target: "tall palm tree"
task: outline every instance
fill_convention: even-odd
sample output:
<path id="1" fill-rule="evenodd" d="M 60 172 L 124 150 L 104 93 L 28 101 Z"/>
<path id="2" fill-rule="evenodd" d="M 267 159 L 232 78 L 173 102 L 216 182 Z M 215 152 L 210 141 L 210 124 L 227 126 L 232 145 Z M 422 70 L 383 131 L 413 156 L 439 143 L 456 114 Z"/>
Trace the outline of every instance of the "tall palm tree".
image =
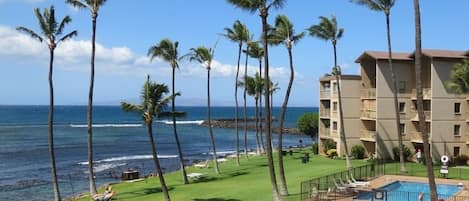
<path id="1" fill-rule="evenodd" d="M 286 1 L 287 0 L 226 0 L 231 4 L 239 8 L 253 13 L 258 11 L 261 19 L 262 25 L 262 38 L 264 50 L 264 62 L 265 66 L 264 77 L 269 78 L 269 69 L 268 46 L 267 38 L 268 26 L 267 19 L 269 12 L 270 8 L 282 8 Z M 276 178 L 272 153 L 272 148 L 271 143 L 272 139 L 271 132 L 271 110 L 270 106 L 269 93 L 265 93 L 265 103 L 266 107 L 265 111 L 266 115 L 265 119 L 266 125 L 267 150 L 267 154 L 269 169 L 269 173 L 272 187 L 273 199 L 277 201 L 281 200 L 278 190 Z M 266 92 L 269 91 L 269 80 L 271 79 L 265 79 L 264 87 Z"/>
<path id="2" fill-rule="evenodd" d="M 290 77 L 288 85 L 282 106 L 279 119 L 279 125 L 278 152 L 282 153 L 283 129 L 284 120 L 290 94 L 294 79 L 294 72 L 292 50 L 293 45 L 299 41 L 304 35 L 304 32 L 297 34 L 295 32 L 292 24 L 286 15 L 278 15 L 275 20 L 275 26 L 273 30 L 269 36 L 269 40 L 271 44 L 276 45 L 284 44 L 288 52 L 290 68 Z M 278 163 L 279 163 L 280 190 L 281 195 L 288 195 L 288 191 L 287 184 L 284 171 L 283 158 L 282 154 L 278 154 L 279 159 Z"/>
<path id="3" fill-rule="evenodd" d="M 238 166 L 240 165 L 239 156 L 239 126 L 238 121 L 239 117 L 238 110 L 238 88 L 237 84 L 239 77 L 239 71 L 241 55 L 242 47 L 244 41 L 246 41 L 247 36 L 246 29 L 247 31 L 246 25 L 242 24 L 239 20 L 236 20 L 233 25 L 232 28 L 228 28 L 228 27 L 224 29 L 226 33 L 222 35 L 224 36 L 228 39 L 238 44 L 238 49 L 237 70 L 235 80 L 235 90 L 234 94 L 235 98 L 235 121 L 236 137 L 237 135 L 236 142 L 236 161 Z"/>
<path id="4" fill-rule="evenodd" d="M 258 60 L 259 67 L 258 74 L 256 74 L 256 82 L 256 83 L 260 84 L 257 81 L 259 81 L 263 82 L 262 75 L 262 60 L 264 55 L 264 51 L 261 47 L 260 48 L 259 43 L 250 42 L 249 45 L 250 46 L 249 51 L 247 51 L 249 56 Z M 260 113 L 256 113 L 256 131 L 258 126 L 259 134 L 261 139 L 260 148 L 260 153 L 264 153 L 263 133 L 262 118 L 262 111 L 261 109 L 257 111 Z M 261 87 L 258 87 L 258 92 L 256 93 L 258 97 L 258 107 L 257 105 L 256 109 L 262 108 L 262 98 L 259 98 L 262 94 L 264 90 L 263 89 L 263 83 L 260 83 Z M 258 75 L 259 78 L 257 78 Z"/>
<path id="5" fill-rule="evenodd" d="M 253 97 L 255 101 L 255 113 L 257 118 L 258 112 L 258 101 L 256 85 L 256 81 L 254 77 L 246 75 L 244 80 L 243 81 L 239 81 L 238 86 L 244 89 L 248 95 Z M 256 150 L 257 154 L 260 154 L 260 144 L 258 128 L 258 122 L 256 118 Z"/>
<path id="6" fill-rule="evenodd" d="M 401 165 L 399 170 L 403 173 L 407 172 L 405 164 L 404 151 L 403 141 L 401 133 L 400 120 L 399 106 L 397 94 L 398 93 L 397 88 L 398 90 L 397 82 L 395 74 L 393 67 L 392 54 L 391 42 L 390 21 L 390 12 L 395 3 L 395 0 L 352 0 L 352 2 L 365 6 L 372 10 L 377 11 L 384 12 L 386 19 L 387 40 L 388 50 L 388 61 L 392 79 L 393 85 L 392 89 L 394 102 L 396 121 L 396 128 L 398 139 L 399 147 L 400 163 Z"/>
<path id="7" fill-rule="evenodd" d="M 179 43 L 177 41 L 173 43 L 170 39 L 162 39 L 159 43 L 154 45 L 149 48 L 148 54 L 151 60 L 158 57 L 170 63 L 172 70 L 172 92 L 171 109 L 173 124 L 173 132 L 175 137 L 176 145 L 177 143 L 178 154 L 180 161 L 180 166 L 183 177 L 183 183 L 188 184 L 189 182 L 187 178 L 187 174 L 185 168 L 182 150 L 177 131 L 176 123 L 175 106 L 175 71 L 179 66 L 179 62 L 182 58 L 179 56 L 177 48 Z"/>
<path id="8" fill-rule="evenodd" d="M 147 76 L 147 80 L 144 85 L 141 94 L 141 99 L 142 103 L 140 105 L 136 105 L 124 102 L 120 103 L 122 108 L 125 112 L 134 112 L 141 115 L 145 125 L 147 126 L 149 138 L 153 159 L 158 176 L 164 196 L 166 201 L 170 201 L 169 193 L 159 161 L 157 152 L 156 143 L 153 136 L 153 121 L 154 117 L 161 113 L 163 109 L 167 106 L 168 102 L 173 98 L 171 97 L 164 97 L 169 91 L 168 87 L 164 84 L 159 84 L 155 82 L 150 82 L 150 76 Z"/>
<path id="9" fill-rule="evenodd" d="M 419 128 L 422 135 L 422 138 L 424 150 L 424 155 L 426 163 L 428 180 L 429 180 L 430 194 L 430 201 L 437 201 L 437 192 L 434 173 L 432 160 L 430 154 L 430 150 L 429 135 L 426 126 L 423 106 L 422 71 L 422 67 L 421 65 L 422 61 L 421 32 L 420 15 L 420 11 L 419 0 L 414 0 L 413 3 L 414 3 L 415 27 L 415 72 L 416 76 L 417 106 L 418 115 L 419 123 Z"/>
<path id="10" fill-rule="evenodd" d="M 445 88 L 446 88 L 453 92 L 458 93 L 468 93 L 469 91 L 469 60 L 465 59 L 462 63 L 459 63 L 454 65 L 450 75 L 450 79 L 449 80 L 445 82 Z"/>
<path id="11" fill-rule="evenodd" d="M 247 94 L 246 87 L 244 87 L 243 96 L 243 106 L 244 126 L 244 154 L 246 159 L 248 159 L 247 131 L 247 107 L 246 96 Z M 245 83 L 247 81 L 245 80 L 248 75 L 247 76 L 248 67 L 247 69 L 248 64 L 248 60 L 249 56 L 248 54 L 250 46 L 250 43 L 252 43 L 252 36 L 250 36 L 249 32 L 250 31 L 246 28 L 245 32 L 247 37 L 245 38 L 246 40 L 246 50 L 244 50 L 245 55 L 245 59 L 244 78 Z"/>
<path id="12" fill-rule="evenodd" d="M 213 160 L 216 174 L 219 174 L 219 168 L 218 166 L 216 150 L 215 141 L 213 134 L 211 122 L 211 116 L 210 95 L 210 75 L 211 65 L 214 55 L 214 49 L 210 48 L 207 48 L 203 46 L 201 46 L 197 48 L 191 48 L 190 50 L 189 57 L 190 61 L 194 61 L 194 60 L 200 63 L 205 65 L 207 70 L 207 111 L 208 125 L 211 143 L 213 155 Z"/>
<path id="13" fill-rule="evenodd" d="M 42 14 L 39 8 L 35 8 L 34 11 L 37 18 L 42 35 L 39 34 L 28 28 L 20 26 L 15 29 L 26 34 L 42 43 L 45 42 L 48 46 L 50 55 L 48 80 L 49 82 L 49 93 L 50 102 L 49 100 L 48 128 L 49 153 L 51 165 L 51 170 L 54 198 L 55 201 L 60 201 L 61 199 L 57 177 L 56 171 L 56 167 L 54 147 L 53 127 L 54 113 L 54 101 L 53 78 L 53 70 L 54 52 L 58 44 L 71 38 L 77 35 L 77 31 L 75 30 L 66 34 L 62 34 L 66 25 L 72 21 L 72 20 L 69 16 L 65 16 L 58 24 L 55 17 L 55 9 L 51 5 L 49 9 L 45 8 Z"/>
<path id="14" fill-rule="evenodd" d="M 91 12 L 92 26 L 91 54 L 91 60 L 89 93 L 88 100 L 87 118 L 88 148 L 88 162 L 89 182 L 89 186 L 90 194 L 93 195 L 97 193 L 95 183 L 93 166 L 93 162 L 92 125 L 93 98 L 94 83 L 95 67 L 95 54 L 96 32 L 96 28 L 98 13 L 99 9 L 103 6 L 106 1 L 107 0 L 66 0 L 66 4 L 67 3 L 77 8 L 87 9 Z"/>
<path id="15" fill-rule="evenodd" d="M 336 17 L 332 16 L 330 19 L 324 16 L 320 16 L 320 23 L 312 26 L 308 29 L 309 33 L 312 37 L 316 37 L 320 39 L 332 42 L 334 57 L 334 66 L 332 71 L 335 76 L 337 82 L 338 82 L 337 86 L 338 98 L 339 112 L 341 129 L 340 130 L 340 137 L 345 150 L 345 155 L 347 168 L 350 170 L 352 169 L 352 165 L 349 158 L 349 152 L 346 141 L 345 132 L 345 128 L 343 116 L 342 100 L 341 93 L 340 81 L 341 73 L 340 66 L 337 65 L 337 53 L 336 49 L 337 41 L 342 37 L 344 30 L 343 28 L 338 28 Z"/>

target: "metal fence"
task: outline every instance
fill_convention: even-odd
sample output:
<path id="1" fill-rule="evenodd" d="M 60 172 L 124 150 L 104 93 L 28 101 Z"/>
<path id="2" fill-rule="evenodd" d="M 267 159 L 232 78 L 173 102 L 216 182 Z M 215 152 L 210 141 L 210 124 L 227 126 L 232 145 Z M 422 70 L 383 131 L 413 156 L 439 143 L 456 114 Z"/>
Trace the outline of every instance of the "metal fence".
<path id="1" fill-rule="evenodd" d="M 391 191 L 389 192 L 381 190 L 372 190 L 374 191 L 358 193 L 355 197 L 354 195 L 353 200 L 356 201 L 415 201 L 420 200 L 419 197 L 422 196 L 421 200 L 430 200 L 430 194 L 426 193 L 411 192 L 397 191 Z M 466 201 L 469 199 L 468 197 L 458 196 L 446 195 L 442 194 L 438 194 L 438 200 L 451 201 Z"/>

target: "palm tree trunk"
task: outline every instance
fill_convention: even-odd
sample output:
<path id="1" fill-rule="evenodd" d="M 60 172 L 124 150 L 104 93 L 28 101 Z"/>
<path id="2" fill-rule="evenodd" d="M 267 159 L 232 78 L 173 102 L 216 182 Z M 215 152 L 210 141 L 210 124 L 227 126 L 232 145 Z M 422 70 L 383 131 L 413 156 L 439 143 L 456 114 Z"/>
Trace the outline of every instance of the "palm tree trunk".
<path id="1" fill-rule="evenodd" d="M 248 155 L 247 138 L 247 112 L 246 97 L 247 93 L 246 86 L 244 88 L 243 98 L 244 102 L 244 111 L 243 109 L 244 117 L 244 150 L 245 158 L 248 159 Z M 247 72 L 248 56 L 249 46 L 246 42 L 246 51 L 245 55 L 246 59 L 245 60 L 244 76 L 244 80 L 245 86 L 247 83 Z"/>
<path id="2" fill-rule="evenodd" d="M 287 107 L 294 79 L 294 70 L 293 65 L 292 50 L 289 46 L 288 50 L 290 65 L 290 77 L 283 104 L 281 109 L 279 123 L 278 149 L 279 165 L 280 188 L 280 191 L 281 195 L 288 195 L 288 191 L 283 161 L 283 126 Z"/>
<path id="3" fill-rule="evenodd" d="M 60 201 L 61 199 L 58 182 L 56 170 L 55 154 L 54 149 L 53 125 L 54 117 L 54 99 L 53 78 L 53 70 L 54 52 L 54 48 L 56 47 L 52 47 L 51 49 L 50 47 L 50 56 L 49 73 L 48 82 L 49 80 L 50 101 L 48 118 L 49 144 L 49 151 L 51 166 L 52 181 L 53 187 L 54 197 L 54 201 Z"/>
<path id="4" fill-rule="evenodd" d="M 259 101 L 259 98 L 255 98 L 255 112 L 256 120 L 255 124 L 256 130 L 256 154 L 259 155 L 260 155 L 261 151 L 260 153 L 260 146 L 259 129 L 259 106 L 258 108 L 259 104 L 258 105 Z"/>
<path id="5" fill-rule="evenodd" d="M 404 151 L 402 135 L 401 134 L 402 132 L 400 126 L 400 115 L 398 99 L 397 95 L 398 91 L 398 87 L 396 78 L 395 73 L 393 67 L 392 54 L 391 41 L 390 24 L 390 20 L 389 13 L 387 13 L 386 16 L 387 37 L 388 51 L 388 59 L 393 85 L 393 95 L 395 111 L 396 119 L 396 124 L 398 140 L 399 145 L 400 167 L 400 171 L 403 173 L 407 172 L 405 165 Z"/>
<path id="6" fill-rule="evenodd" d="M 269 173 L 271 182 L 273 197 L 273 201 L 281 201 L 281 198 L 278 192 L 277 182 L 276 180 L 274 164 L 273 157 L 272 144 L 271 115 L 271 111 L 269 95 L 270 95 L 269 90 L 270 83 L 269 70 L 268 50 L 267 35 L 267 25 L 268 25 L 267 21 L 268 11 L 265 5 L 265 0 L 263 7 L 260 11 L 260 16 L 262 20 L 262 27 L 264 52 L 265 74 L 264 88 L 266 92 L 265 95 L 265 106 L 266 104 L 265 111 L 266 115 L 265 119 L 266 127 L 266 134 L 267 156 L 269 169 Z"/>
<path id="7" fill-rule="evenodd" d="M 421 34 L 420 15 L 419 0 L 414 0 L 415 27 L 415 38 L 416 42 L 415 59 L 416 86 L 417 90 L 417 106 L 419 121 L 419 127 L 422 134 L 423 145 L 428 177 L 430 190 L 430 201 L 437 201 L 437 191 L 436 187 L 432 161 L 430 154 L 430 148 L 428 131 L 426 129 L 424 112 L 423 105 L 422 79 L 421 74 L 421 51 L 422 53 L 421 44 Z"/>
<path id="8" fill-rule="evenodd" d="M 94 79 L 95 71 L 95 50 L 96 28 L 96 19 L 97 15 L 93 15 L 92 20 L 92 28 L 91 61 L 90 78 L 89 95 L 88 99 L 87 122 L 88 144 L 88 160 L 89 182 L 89 190 L 91 195 L 95 195 L 97 192 L 95 182 L 93 164 L 93 146 L 92 139 L 93 141 L 92 129 L 92 122 L 93 100 Z"/>
<path id="9" fill-rule="evenodd" d="M 155 164 L 156 169 L 161 186 L 166 201 L 170 201 L 171 200 L 169 194 L 167 186 L 165 182 L 164 177 L 159 161 L 156 149 L 156 147 L 153 136 L 152 125 L 153 122 L 151 121 L 147 123 L 147 125 L 150 143 L 152 151 L 153 160 Z"/>
<path id="10" fill-rule="evenodd" d="M 217 159 L 216 149 L 215 145 L 215 141 L 212 129 L 211 120 L 211 115 L 210 96 L 210 69 L 208 69 L 207 72 L 207 109 L 208 125 L 211 142 L 213 155 L 213 159 L 215 168 L 215 173 L 218 174 L 219 174 L 219 169 Z"/>
<path id="11" fill-rule="evenodd" d="M 239 43 L 238 56 L 237 66 L 237 70 L 235 80 L 235 121 L 236 139 L 236 158 L 237 166 L 240 166 L 239 153 L 240 144 L 239 141 L 239 135 L 238 120 L 239 116 L 238 111 L 238 97 L 237 92 L 238 94 L 238 88 L 237 84 L 239 77 L 239 70 L 241 55 L 242 43 Z"/>
<path id="12" fill-rule="evenodd" d="M 260 131 L 261 149 L 261 153 L 265 153 L 264 143 L 263 136 L 263 125 L 262 104 L 262 97 L 259 97 L 259 109 L 260 107 L 259 114 L 260 122 L 259 127 Z M 262 79 L 262 60 L 263 59 L 259 58 L 259 74 L 261 81 Z M 260 96 L 261 96 L 262 96 L 262 93 L 263 89 L 258 89 L 260 90 L 259 92 Z"/>
<path id="13" fill-rule="evenodd" d="M 337 70 L 335 74 L 336 79 L 337 83 L 338 99 L 339 110 L 340 122 L 340 137 L 345 150 L 346 165 L 348 170 L 350 171 L 352 169 L 352 165 L 350 160 L 349 155 L 348 147 L 346 141 L 345 130 L 343 114 L 341 91 L 340 82 L 340 73 L 338 69 L 337 62 L 336 44 L 333 44 L 334 54 L 334 65 Z"/>
<path id="14" fill-rule="evenodd" d="M 187 178 L 187 174 L 185 168 L 182 150 L 180 142 L 178 137 L 176 125 L 175 105 L 175 68 L 173 65 L 172 70 L 172 111 L 173 127 L 173 131 L 175 138 L 177 146 L 179 159 L 180 159 L 180 164 L 181 170 L 183 177 L 183 182 L 184 184 L 188 184 L 189 182 Z"/>

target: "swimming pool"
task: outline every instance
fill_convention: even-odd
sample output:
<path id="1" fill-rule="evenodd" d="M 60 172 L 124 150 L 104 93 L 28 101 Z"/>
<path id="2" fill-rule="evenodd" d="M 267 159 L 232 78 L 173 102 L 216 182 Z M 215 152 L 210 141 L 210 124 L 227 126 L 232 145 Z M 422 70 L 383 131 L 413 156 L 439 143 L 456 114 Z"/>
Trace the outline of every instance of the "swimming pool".
<path id="1" fill-rule="evenodd" d="M 400 181 L 395 182 L 391 183 L 377 189 L 377 191 L 383 191 L 383 199 L 375 199 L 381 196 L 375 196 L 376 192 L 369 192 L 358 195 L 356 200 L 365 200 L 400 201 L 410 200 L 414 201 L 417 200 L 420 193 L 424 193 L 424 200 L 428 201 L 430 196 L 429 189 L 429 184 L 425 183 L 416 182 Z M 456 185 L 438 184 L 437 185 L 438 198 L 446 200 L 461 190 Z"/>

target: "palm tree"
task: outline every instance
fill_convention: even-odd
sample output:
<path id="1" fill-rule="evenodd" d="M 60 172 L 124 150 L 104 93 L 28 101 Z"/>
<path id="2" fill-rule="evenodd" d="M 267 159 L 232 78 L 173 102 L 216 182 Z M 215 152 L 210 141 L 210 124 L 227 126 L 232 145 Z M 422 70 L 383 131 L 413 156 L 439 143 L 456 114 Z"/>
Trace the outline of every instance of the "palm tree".
<path id="1" fill-rule="evenodd" d="M 259 85 L 258 81 L 263 82 L 262 75 L 262 61 L 264 53 L 264 52 L 263 48 L 259 47 L 259 43 L 252 42 L 248 44 L 250 45 L 249 51 L 247 51 L 249 56 L 258 60 L 259 66 L 259 70 L 257 75 L 256 73 L 256 80 L 257 85 Z M 263 135 L 262 116 L 262 110 L 257 109 L 262 108 L 262 98 L 258 98 L 262 95 L 263 91 L 263 83 L 259 83 L 261 87 L 258 87 L 257 97 L 258 99 L 258 106 L 256 106 L 256 110 L 258 110 L 259 113 L 256 112 L 256 135 L 257 133 L 257 126 L 260 133 L 261 140 L 260 149 L 260 153 L 264 153 Z M 257 77 L 258 75 L 259 77 L 258 79 Z"/>
<path id="2" fill-rule="evenodd" d="M 240 165 L 239 156 L 239 126 L 238 121 L 239 117 L 238 110 L 238 88 L 237 84 L 239 77 L 239 71 L 241 55 L 242 47 L 244 40 L 245 42 L 247 37 L 246 33 L 247 27 L 238 20 L 236 20 L 233 25 L 232 28 L 228 28 L 228 27 L 224 29 L 226 33 L 222 35 L 224 36 L 228 39 L 238 44 L 238 50 L 237 69 L 235 81 L 235 90 L 234 94 L 235 98 L 235 117 L 236 137 L 237 135 L 236 142 L 236 161 L 238 166 Z"/>
<path id="3" fill-rule="evenodd" d="M 390 9 L 394 6 L 395 0 L 351 0 L 360 5 L 364 5 L 370 9 L 376 11 L 384 12 L 386 19 L 387 38 L 388 52 L 388 61 L 392 79 L 393 85 L 392 89 L 394 102 L 396 121 L 396 128 L 398 139 L 399 146 L 400 164 L 401 164 L 400 171 L 403 173 L 407 172 L 405 165 L 404 150 L 403 141 L 401 133 L 400 123 L 400 119 L 399 106 L 397 94 L 398 93 L 397 89 L 397 82 L 395 74 L 393 67 L 392 54 L 391 42 L 390 23 Z"/>
<path id="4" fill-rule="evenodd" d="M 181 146 L 177 132 L 176 124 L 175 105 L 175 72 L 176 68 L 179 68 L 179 61 L 182 59 L 179 56 L 177 48 L 179 43 L 177 41 L 173 43 L 170 39 L 163 39 L 157 44 L 149 48 L 148 54 L 151 60 L 158 57 L 170 63 L 172 70 L 172 92 L 171 109 L 173 124 L 173 132 L 175 137 L 176 145 L 177 143 L 178 154 L 180 161 L 180 166 L 183 177 L 183 183 L 188 184 L 189 182 L 187 178 L 187 174 L 185 168 L 182 150 Z"/>
<path id="5" fill-rule="evenodd" d="M 88 148 L 88 162 L 89 182 L 89 186 L 90 194 L 93 195 L 97 193 L 96 188 L 94 176 L 93 164 L 92 129 L 92 122 L 93 100 L 94 79 L 95 69 L 95 55 L 96 31 L 96 27 L 98 12 L 101 6 L 103 6 L 106 0 L 66 0 L 66 4 L 67 3 L 77 8 L 87 9 L 91 12 L 92 24 L 92 29 L 91 52 L 91 65 L 90 72 L 91 72 L 90 79 L 89 92 L 88 101 L 87 118 Z"/>
<path id="6" fill-rule="evenodd" d="M 296 34 L 294 30 L 293 25 L 290 21 L 286 15 L 280 15 L 276 17 L 275 23 L 275 27 L 269 36 L 269 40 L 271 44 L 276 45 L 284 44 L 288 52 L 289 57 L 290 71 L 290 77 L 284 100 L 282 106 L 280 114 L 279 125 L 278 152 L 282 153 L 282 149 L 283 127 L 285 116 L 289 98 L 294 79 L 294 72 L 292 50 L 293 45 L 299 41 L 304 35 L 304 32 Z M 288 195 L 288 191 L 287 184 L 284 171 L 283 158 L 282 154 L 278 154 L 279 160 L 280 193 L 283 195 Z"/>
<path id="7" fill-rule="evenodd" d="M 245 78 L 243 81 L 239 81 L 238 84 L 238 86 L 244 89 L 248 95 L 253 97 L 255 101 L 255 112 L 257 118 L 258 112 L 258 97 L 256 96 L 257 94 L 256 81 L 254 77 L 249 76 L 245 76 Z M 258 128 L 258 122 L 256 118 L 256 150 L 257 154 L 260 154 L 260 144 Z"/>
<path id="8" fill-rule="evenodd" d="M 207 73 L 207 111 L 208 125 L 211 143 L 213 155 L 213 160 L 216 174 L 219 174 L 219 169 L 217 159 L 216 149 L 215 144 L 215 140 L 213 134 L 211 122 L 211 116 L 210 95 L 210 75 L 211 65 L 214 55 L 214 49 L 210 48 L 207 48 L 203 46 L 201 46 L 197 48 L 191 48 L 190 50 L 189 57 L 190 61 L 194 61 L 194 60 L 202 64 L 206 65 Z"/>
<path id="9" fill-rule="evenodd" d="M 268 26 L 267 19 L 270 8 L 282 8 L 286 0 L 226 0 L 231 4 L 239 8 L 253 13 L 259 10 L 259 15 L 261 19 L 262 23 L 262 38 L 264 50 L 264 62 L 265 66 L 264 77 L 269 78 L 269 69 L 268 46 L 267 38 Z M 266 115 L 265 119 L 266 123 L 267 153 L 268 162 L 269 168 L 269 173 L 272 187 L 273 199 L 277 201 L 281 200 L 278 190 L 276 178 L 272 153 L 272 148 L 271 143 L 272 139 L 271 134 L 271 110 L 270 106 L 269 93 L 265 93 L 265 103 L 266 107 L 265 110 Z M 264 87 L 266 92 L 269 91 L 269 80 L 270 79 L 265 79 Z"/>
<path id="10" fill-rule="evenodd" d="M 147 126 L 149 138 L 153 159 L 164 196 L 166 201 L 170 201 L 170 198 L 167 186 L 166 185 L 163 173 L 159 162 L 156 145 L 157 145 L 153 137 L 153 121 L 154 117 L 161 113 L 163 109 L 167 106 L 168 102 L 173 98 L 171 97 L 162 97 L 169 92 L 168 87 L 164 84 L 159 84 L 155 82 L 150 82 L 150 76 L 147 76 L 147 80 L 143 87 L 141 94 L 141 99 L 142 103 L 140 105 L 136 105 L 124 102 L 120 103 L 122 108 L 125 112 L 134 112 L 141 115 L 145 125 Z"/>
<path id="11" fill-rule="evenodd" d="M 46 43 L 49 49 L 50 56 L 49 67 L 49 72 L 48 76 L 50 97 L 49 107 L 48 122 L 48 129 L 49 153 L 51 165 L 52 183 L 53 184 L 54 198 L 55 201 L 60 201 L 61 199 L 57 177 L 56 171 L 56 167 L 54 147 L 53 127 L 54 113 L 54 101 L 53 78 L 53 70 L 54 52 L 57 46 L 62 42 L 72 38 L 77 35 L 77 31 L 75 30 L 71 32 L 64 35 L 63 34 L 64 29 L 66 25 L 72 21 L 72 20 L 69 16 L 65 16 L 58 24 L 55 17 L 55 9 L 51 5 L 49 9 L 45 8 L 42 14 L 38 8 L 34 9 L 35 14 L 39 23 L 39 26 L 43 35 L 41 35 L 28 28 L 22 26 L 16 27 L 17 30 L 26 34 L 42 43 L 42 41 Z"/>
<path id="12" fill-rule="evenodd" d="M 246 96 L 247 94 L 246 87 L 244 87 L 243 98 L 243 106 L 244 126 L 244 154 L 246 159 L 248 159 L 248 155 L 247 138 L 247 107 Z M 247 76 L 248 67 L 247 69 L 248 63 L 248 58 L 249 58 L 248 54 L 250 45 L 252 38 L 252 36 L 250 36 L 249 31 L 246 26 L 245 32 L 246 36 L 245 40 L 246 44 L 246 50 L 244 50 L 245 54 L 245 60 L 244 77 L 245 83 L 248 75 Z"/>
<path id="13" fill-rule="evenodd" d="M 465 59 L 462 63 L 459 63 L 454 65 L 450 75 L 450 79 L 449 80 L 445 82 L 445 88 L 446 88 L 451 91 L 457 93 L 468 93 L 469 91 L 469 60 Z"/>
<path id="14" fill-rule="evenodd" d="M 350 170 L 352 169 L 352 165 L 349 158 L 349 153 L 346 141 L 345 133 L 345 129 L 343 115 L 342 103 L 341 98 L 340 81 L 341 73 L 340 66 L 337 65 L 337 56 L 336 49 L 337 41 L 342 37 L 344 30 L 343 28 L 338 28 L 336 17 L 332 16 L 330 19 L 324 16 L 320 16 L 320 23 L 312 26 L 308 29 L 309 33 L 312 37 L 316 37 L 320 39 L 328 41 L 330 40 L 332 43 L 334 55 L 334 66 L 332 71 L 335 76 L 337 82 L 338 82 L 337 86 L 338 98 L 339 112 L 341 128 L 340 131 L 340 137 L 345 149 L 345 155 L 347 168 Z"/>
<path id="15" fill-rule="evenodd" d="M 414 0 L 413 3 L 414 3 L 415 27 L 415 44 L 416 48 L 415 53 L 415 71 L 416 75 L 417 107 L 419 123 L 419 129 L 422 135 L 422 138 L 424 150 L 424 155 L 426 163 L 428 180 L 429 180 L 430 196 L 430 201 L 437 201 L 437 192 L 434 173 L 432 160 L 430 154 L 430 148 L 428 131 L 426 129 L 425 116 L 423 106 L 423 101 L 422 78 L 421 76 L 422 72 L 421 59 L 422 61 L 421 35 L 420 12 L 419 0 Z"/>

